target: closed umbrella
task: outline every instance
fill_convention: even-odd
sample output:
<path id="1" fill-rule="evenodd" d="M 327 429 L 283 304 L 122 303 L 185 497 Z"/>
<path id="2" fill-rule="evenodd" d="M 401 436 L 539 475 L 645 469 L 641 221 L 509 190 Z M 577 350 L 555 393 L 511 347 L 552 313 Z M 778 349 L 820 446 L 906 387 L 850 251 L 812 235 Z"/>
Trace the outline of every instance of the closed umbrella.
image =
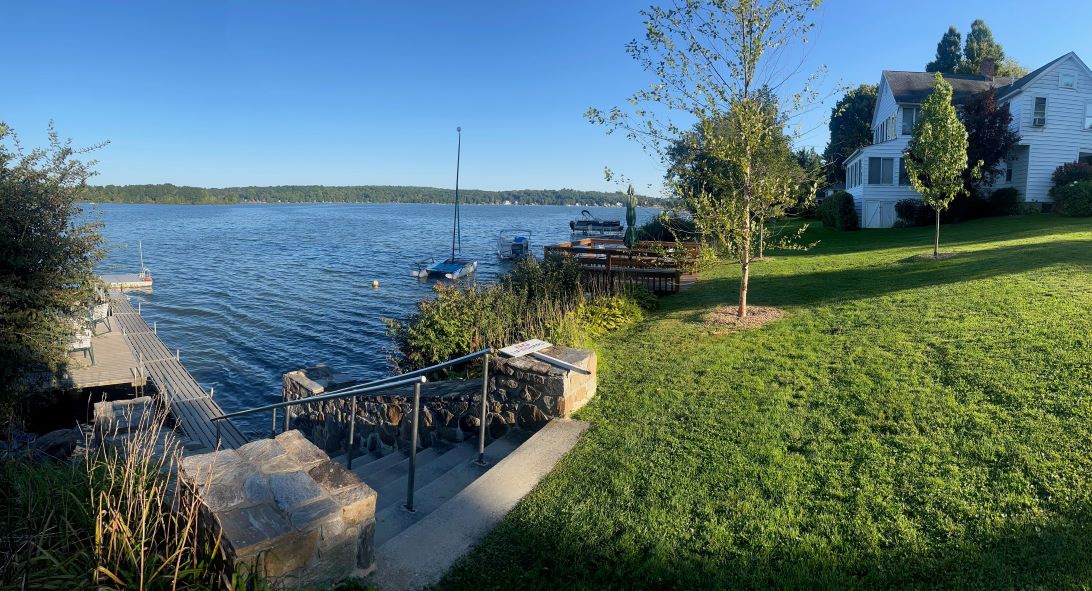
<path id="1" fill-rule="evenodd" d="M 627 205 L 626 218 L 627 228 L 624 237 L 624 244 L 629 248 L 635 247 L 638 243 L 638 229 L 636 225 L 636 200 L 634 192 L 634 188 L 630 185 L 627 191 Z"/>

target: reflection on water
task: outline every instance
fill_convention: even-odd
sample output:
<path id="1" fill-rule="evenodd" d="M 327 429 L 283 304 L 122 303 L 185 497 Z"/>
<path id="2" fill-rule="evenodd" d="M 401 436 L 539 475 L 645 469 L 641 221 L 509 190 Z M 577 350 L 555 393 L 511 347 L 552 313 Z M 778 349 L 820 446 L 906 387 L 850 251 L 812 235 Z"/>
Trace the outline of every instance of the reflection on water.
<path id="1" fill-rule="evenodd" d="M 230 411 L 279 400 L 281 373 L 311 364 L 326 363 L 345 373 L 362 378 L 382 377 L 391 371 L 386 358 L 389 347 L 383 319 L 404 316 L 432 287 L 409 276 L 415 261 L 430 257 L 445 258 L 451 251 L 452 206 L 423 204 L 356 204 L 352 205 L 245 205 L 231 206 L 99 205 L 91 208 L 102 219 L 109 253 L 101 272 L 137 272 L 139 265 L 137 241 L 142 241 L 145 260 L 155 279 L 155 293 L 133 293 L 148 323 L 157 322 L 160 337 L 170 349 L 180 348 L 183 363 L 203 386 L 215 388 L 217 402 Z M 503 228 L 531 229 L 533 250 L 540 257 L 543 245 L 569 239 L 568 221 L 579 216 L 580 208 L 555 206 L 474 206 L 462 208 L 462 255 L 479 260 L 478 280 L 488 280 L 511 265 L 496 256 L 496 238 Z M 624 208 L 590 208 L 598 217 L 624 219 Z M 657 210 L 642 208 L 638 213 L 639 224 L 652 217 Z M 253 419 L 244 426 L 257 429 L 259 419 Z"/>

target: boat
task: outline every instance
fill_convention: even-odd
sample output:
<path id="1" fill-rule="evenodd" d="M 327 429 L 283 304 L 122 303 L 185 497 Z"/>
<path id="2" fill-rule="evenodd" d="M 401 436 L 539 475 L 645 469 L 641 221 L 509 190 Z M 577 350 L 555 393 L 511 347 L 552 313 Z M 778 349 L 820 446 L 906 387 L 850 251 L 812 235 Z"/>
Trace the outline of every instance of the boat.
<path id="1" fill-rule="evenodd" d="M 582 218 L 570 221 L 569 224 L 573 237 L 618 238 L 624 237 L 625 229 L 621 220 L 606 220 L 596 217 L 587 210 L 581 210 Z"/>
<path id="2" fill-rule="evenodd" d="M 418 261 L 418 269 L 410 273 L 416 277 L 423 279 L 439 279 L 456 280 L 474 273 L 477 267 L 477 261 L 461 257 L 461 238 L 459 188 L 459 178 L 461 155 L 461 127 L 457 127 L 458 138 L 456 179 L 455 188 L 455 204 L 451 255 L 448 259 L 438 262 L 432 262 L 427 266 Z"/>
<path id="3" fill-rule="evenodd" d="M 499 258 L 504 259 L 520 259 L 531 255 L 530 246 L 530 241 L 531 233 L 529 230 L 517 229 L 505 229 L 500 232 L 497 243 L 497 253 Z"/>

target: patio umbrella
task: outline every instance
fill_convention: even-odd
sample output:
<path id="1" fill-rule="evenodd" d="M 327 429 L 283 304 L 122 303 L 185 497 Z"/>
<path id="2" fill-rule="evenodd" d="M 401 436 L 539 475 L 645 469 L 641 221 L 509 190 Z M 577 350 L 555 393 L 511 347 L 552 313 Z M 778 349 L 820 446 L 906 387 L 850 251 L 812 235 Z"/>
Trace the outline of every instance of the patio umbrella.
<path id="1" fill-rule="evenodd" d="M 636 199 L 634 193 L 634 188 L 630 185 L 627 191 L 627 203 L 626 218 L 627 228 L 624 237 L 624 243 L 628 248 L 632 248 L 636 246 L 638 242 L 638 229 L 636 225 Z"/>

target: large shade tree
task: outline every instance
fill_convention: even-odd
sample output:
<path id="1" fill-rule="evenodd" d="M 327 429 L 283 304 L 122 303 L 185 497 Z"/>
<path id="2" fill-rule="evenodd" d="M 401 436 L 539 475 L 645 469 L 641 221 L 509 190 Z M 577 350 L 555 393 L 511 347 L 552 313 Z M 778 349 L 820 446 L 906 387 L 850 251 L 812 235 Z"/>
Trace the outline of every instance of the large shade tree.
<path id="1" fill-rule="evenodd" d="M 78 156 L 84 152 L 61 140 L 50 125 L 48 147 L 24 152 L 7 125 L 0 123 L 0 390 L 0 413 L 8 417 L 31 392 L 29 376 L 57 370 L 66 360 L 66 346 L 73 334 L 73 318 L 85 315 L 96 283 L 94 270 L 102 254 L 98 226 L 83 218 L 78 200 L 94 163 L 79 161 Z"/>
<path id="2" fill-rule="evenodd" d="M 972 195 L 978 190 L 979 184 L 991 185 L 1001 172 L 1000 163 L 1006 159 L 1014 147 L 1019 143 L 1020 137 L 1011 127 L 1012 118 L 1008 106 L 998 104 L 994 91 L 990 90 L 973 96 L 963 103 L 959 111 L 960 118 L 968 134 L 968 143 L 967 152 L 968 162 L 980 164 L 979 168 L 969 167 L 964 171 L 963 178 L 965 192 Z"/>
<path id="3" fill-rule="evenodd" d="M 690 208 L 696 226 L 707 240 L 731 254 L 740 264 L 738 317 L 747 316 L 750 265 L 759 221 L 770 204 L 782 200 L 785 193 L 795 190 L 785 178 L 764 175 L 760 160 L 763 148 L 779 130 L 771 125 L 761 91 L 765 87 L 784 89 L 793 82 L 792 68 L 786 75 L 787 52 L 799 42 L 805 42 L 813 25 L 811 17 L 819 2 L 811 0 L 678 0 L 667 7 L 654 6 L 642 12 L 645 18 L 645 36 L 628 44 L 627 51 L 656 81 L 628 97 L 629 107 L 615 107 L 605 111 L 593 107 L 585 114 L 591 122 L 607 126 L 608 132 L 620 130 L 666 160 L 668 148 L 691 124 L 680 127 L 670 117 L 680 115 L 700 126 L 711 158 L 741 172 L 738 183 L 695 188 L 684 183 L 676 187 Z M 802 83 L 799 91 L 788 96 L 786 113 L 816 99 L 808 80 Z M 734 140 L 726 142 L 727 135 L 714 132 L 726 121 Z"/>
<path id="4" fill-rule="evenodd" d="M 921 118 L 914 128 L 914 134 L 907 147 L 905 162 L 912 187 L 922 195 L 924 201 L 935 210 L 935 222 L 934 257 L 939 257 L 940 213 L 949 206 L 956 197 L 965 191 L 963 177 L 968 167 L 967 150 L 968 144 L 967 133 L 952 103 L 952 87 L 939 72 L 935 75 L 934 89 L 921 106 Z M 977 164 L 971 174 L 976 174 Z"/>
<path id="5" fill-rule="evenodd" d="M 876 85 L 863 84 L 849 91 L 832 107 L 829 123 L 830 138 L 823 155 L 827 163 L 828 181 L 832 184 L 843 182 L 845 178 L 845 160 L 857 149 L 870 144 L 872 139 L 871 121 L 878 90 Z"/>

